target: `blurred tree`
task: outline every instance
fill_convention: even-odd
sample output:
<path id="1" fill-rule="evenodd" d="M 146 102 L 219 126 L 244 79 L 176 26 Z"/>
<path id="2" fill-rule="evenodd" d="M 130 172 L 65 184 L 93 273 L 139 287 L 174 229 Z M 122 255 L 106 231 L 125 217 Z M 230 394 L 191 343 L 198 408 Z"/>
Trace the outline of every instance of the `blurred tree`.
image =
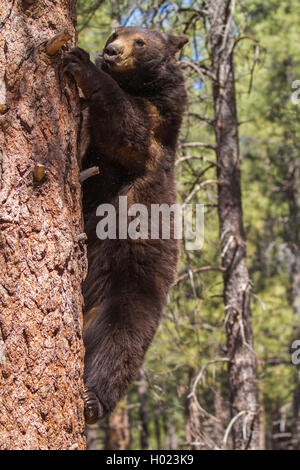
<path id="1" fill-rule="evenodd" d="M 246 241 L 244 232 L 241 196 L 241 184 L 238 129 L 238 119 L 237 115 L 234 64 L 234 49 L 239 38 L 233 36 L 232 24 L 234 20 L 235 8 L 234 1 L 214 0 L 207 5 L 210 26 L 208 34 L 208 42 L 210 50 L 211 67 L 208 72 L 212 75 L 214 108 L 214 126 L 216 137 L 216 142 L 218 186 L 218 209 L 220 225 L 220 236 L 222 265 L 225 269 L 224 274 L 224 298 L 226 319 L 225 324 L 227 335 L 227 353 L 229 360 L 229 383 L 230 393 L 233 441 L 234 450 L 258 449 L 258 408 L 256 398 L 256 366 L 254 350 L 250 301 L 251 283 L 248 272 L 246 253 Z"/>

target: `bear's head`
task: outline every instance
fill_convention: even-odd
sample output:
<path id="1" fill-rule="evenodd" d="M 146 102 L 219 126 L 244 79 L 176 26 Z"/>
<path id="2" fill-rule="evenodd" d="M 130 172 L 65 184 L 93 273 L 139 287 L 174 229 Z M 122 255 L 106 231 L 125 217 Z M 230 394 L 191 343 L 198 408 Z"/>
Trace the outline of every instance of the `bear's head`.
<path id="1" fill-rule="evenodd" d="M 174 57 L 188 41 L 187 36 L 177 36 L 137 27 L 117 27 L 109 38 L 103 50 L 102 59 L 108 72 L 114 75 L 121 73 L 137 73 L 141 75 L 153 72 L 159 66 L 169 61 L 174 61 Z"/>

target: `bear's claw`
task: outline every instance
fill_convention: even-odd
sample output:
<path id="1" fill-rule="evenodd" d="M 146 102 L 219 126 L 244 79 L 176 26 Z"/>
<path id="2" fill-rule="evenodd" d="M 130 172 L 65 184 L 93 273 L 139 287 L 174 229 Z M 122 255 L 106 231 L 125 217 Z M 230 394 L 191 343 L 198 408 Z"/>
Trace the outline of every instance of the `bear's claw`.
<path id="1" fill-rule="evenodd" d="M 85 420 L 87 424 L 94 424 L 104 416 L 104 410 L 95 393 L 90 389 L 86 387 L 85 386 L 83 395 L 84 403 L 84 408 Z"/>
<path id="2" fill-rule="evenodd" d="M 95 88 L 97 89 L 99 85 L 99 71 L 95 65 L 90 61 L 89 54 L 83 50 L 77 47 L 71 50 L 68 54 L 64 56 L 62 68 L 64 74 L 68 73 L 72 75 L 75 80 L 77 84 L 82 90 L 86 98 L 87 98 L 91 95 Z"/>

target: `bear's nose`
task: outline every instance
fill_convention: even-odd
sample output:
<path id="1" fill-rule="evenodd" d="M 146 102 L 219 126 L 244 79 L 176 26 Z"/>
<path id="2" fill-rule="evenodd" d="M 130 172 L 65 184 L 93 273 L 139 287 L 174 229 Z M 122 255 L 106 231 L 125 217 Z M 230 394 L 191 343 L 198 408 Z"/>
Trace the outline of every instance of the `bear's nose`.
<path id="1" fill-rule="evenodd" d="M 116 45 L 110 44 L 105 48 L 104 53 L 108 55 L 109 56 L 116 56 L 120 54 L 120 50 Z"/>

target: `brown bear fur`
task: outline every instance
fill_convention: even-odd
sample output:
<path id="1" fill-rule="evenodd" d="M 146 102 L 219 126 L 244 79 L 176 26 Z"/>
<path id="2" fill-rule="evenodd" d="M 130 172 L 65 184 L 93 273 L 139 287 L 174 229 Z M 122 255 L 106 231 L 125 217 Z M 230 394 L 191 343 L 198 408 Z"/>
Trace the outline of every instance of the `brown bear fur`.
<path id="1" fill-rule="evenodd" d="M 98 240 L 96 233 L 96 226 L 100 219 L 96 215 L 96 207 L 103 203 L 111 203 L 117 208 L 119 195 L 128 196 L 128 204 L 141 203 L 150 209 L 151 204 L 172 204 L 176 202 L 174 175 L 174 164 L 176 144 L 186 101 L 186 95 L 183 78 L 174 56 L 188 40 L 185 36 L 175 36 L 135 27 L 122 27 L 116 29 L 107 42 L 103 53 L 93 65 L 86 52 L 79 48 L 74 49 L 64 59 L 65 71 L 71 73 L 88 101 L 90 144 L 82 163 L 83 168 L 99 166 L 100 174 L 89 179 L 83 185 L 83 205 L 86 231 L 88 238 L 88 256 L 89 268 L 83 291 L 85 300 L 84 321 L 86 408 L 87 421 L 91 422 L 111 411 L 115 406 L 140 368 L 146 351 L 158 326 L 167 294 L 176 276 L 178 245 L 174 238 L 153 240 L 149 239 L 112 239 Z"/>

